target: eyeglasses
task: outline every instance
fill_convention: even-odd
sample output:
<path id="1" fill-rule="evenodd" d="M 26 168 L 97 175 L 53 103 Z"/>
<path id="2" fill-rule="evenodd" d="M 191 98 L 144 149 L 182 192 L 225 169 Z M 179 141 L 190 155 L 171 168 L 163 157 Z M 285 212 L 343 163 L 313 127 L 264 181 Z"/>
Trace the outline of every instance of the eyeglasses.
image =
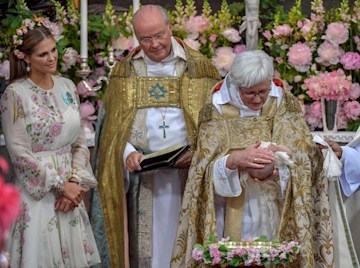
<path id="1" fill-rule="evenodd" d="M 166 32 L 162 32 L 154 36 L 150 37 L 145 37 L 140 39 L 140 43 L 144 44 L 145 45 L 151 44 L 153 40 L 154 41 L 158 41 L 158 42 L 163 40 L 165 38 L 166 34 Z"/>
<path id="2" fill-rule="evenodd" d="M 243 92 L 243 90 L 239 89 L 240 94 L 245 97 L 247 98 L 251 98 L 251 99 L 258 95 L 261 98 L 267 97 L 267 96 L 270 91 L 270 89 L 262 90 L 261 90 L 257 92 Z"/>

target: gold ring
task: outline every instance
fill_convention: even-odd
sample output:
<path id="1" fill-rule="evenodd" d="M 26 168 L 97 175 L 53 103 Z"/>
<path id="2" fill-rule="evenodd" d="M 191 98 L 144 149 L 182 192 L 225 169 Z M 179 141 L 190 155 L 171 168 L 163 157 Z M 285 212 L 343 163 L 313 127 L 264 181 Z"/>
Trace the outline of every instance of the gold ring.
<path id="1" fill-rule="evenodd" d="M 257 158 L 255 156 L 254 161 L 254 163 L 257 163 Z"/>

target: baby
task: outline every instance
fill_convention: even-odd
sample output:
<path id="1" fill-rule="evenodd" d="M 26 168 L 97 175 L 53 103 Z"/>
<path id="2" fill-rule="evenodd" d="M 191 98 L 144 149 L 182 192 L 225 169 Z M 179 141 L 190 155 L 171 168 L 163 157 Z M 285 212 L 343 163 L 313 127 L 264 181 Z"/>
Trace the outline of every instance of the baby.
<path id="1" fill-rule="evenodd" d="M 274 160 L 273 162 L 268 164 L 264 164 L 265 167 L 261 169 L 255 168 L 247 168 L 246 170 L 249 176 L 253 178 L 256 178 L 260 180 L 263 180 L 269 177 L 273 172 L 274 168 L 278 168 L 282 165 L 292 165 L 293 163 L 291 160 L 292 152 L 289 148 L 283 145 L 278 145 L 274 143 L 268 142 L 261 142 L 260 148 L 268 148 L 268 149 L 273 151 L 274 153 Z"/>

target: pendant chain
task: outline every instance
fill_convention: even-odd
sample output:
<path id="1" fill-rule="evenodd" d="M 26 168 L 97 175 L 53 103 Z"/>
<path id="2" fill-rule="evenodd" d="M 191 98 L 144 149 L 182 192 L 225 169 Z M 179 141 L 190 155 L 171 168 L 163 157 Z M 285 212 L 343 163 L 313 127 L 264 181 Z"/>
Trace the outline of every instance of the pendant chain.
<path id="1" fill-rule="evenodd" d="M 163 130 L 163 138 L 166 139 L 166 129 L 170 128 L 170 126 L 168 125 L 166 125 L 166 117 L 165 119 L 166 114 L 167 106 L 164 110 L 164 111 L 161 112 L 162 118 L 162 125 L 158 126 L 160 127 L 158 128 Z"/>

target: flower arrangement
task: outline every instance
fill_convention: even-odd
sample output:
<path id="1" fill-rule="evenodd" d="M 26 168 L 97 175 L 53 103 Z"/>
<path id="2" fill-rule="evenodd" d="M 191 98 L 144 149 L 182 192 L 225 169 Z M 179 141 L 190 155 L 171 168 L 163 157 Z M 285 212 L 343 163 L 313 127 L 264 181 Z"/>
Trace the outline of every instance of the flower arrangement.
<path id="1" fill-rule="evenodd" d="M 342 0 L 339 8 L 325 11 L 322 0 L 312 0 L 311 5 L 311 14 L 309 19 L 301 13 L 301 0 L 297 0 L 287 16 L 283 14 L 277 14 L 274 21 L 268 25 L 263 33 L 265 39 L 263 44 L 264 48 L 275 60 L 275 67 L 281 79 L 287 81 L 291 90 L 298 98 L 304 111 L 307 122 L 312 130 L 323 128 L 324 116 L 321 99 L 340 101 L 337 115 L 338 129 L 356 130 L 360 124 L 360 106 L 359 102 L 360 90 L 359 82 L 360 78 L 360 38 L 357 34 L 360 28 L 360 0 L 355 0 L 353 9 L 349 7 L 348 0 Z"/>
<path id="2" fill-rule="evenodd" d="M 173 34 L 183 39 L 189 46 L 205 55 L 212 60 L 222 76 L 225 76 L 230 67 L 233 60 L 236 55 L 246 50 L 246 45 L 239 43 L 242 39 L 239 30 L 234 27 L 241 22 L 241 17 L 231 14 L 227 1 L 222 1 L 220 11 L 213 13 L 207 0 L 204 1 L 201 15 L 198 14 L 193 0 L 187 0 L 187 4 L 184 6 L 181 0 L 176 0 L 175 10 L 171 12 L 171 20 L 173 27 Z"/>
<path id="3" fill-rule="evenodd" d="M 293 262 L 300 250 L 299 243 L 294 241 L 281 243 L 277 241 L 269 241 L 264 235 L 253 241 L 241 242 L 227 241 L 223 240 L 219 242 L 215 242 L 215 237 L 211 236 L 209 241 L 208 241 L 203 245 L 199 244 L 195 244 L 192 253 L 193 258 L 197 261 L 212 266 L 221 265 L 221 267 L 225 267 L 228 265 L 236 267 L 243 266 L 249 266 L 256 265 L 261 266 L 266 265 Z"/>

